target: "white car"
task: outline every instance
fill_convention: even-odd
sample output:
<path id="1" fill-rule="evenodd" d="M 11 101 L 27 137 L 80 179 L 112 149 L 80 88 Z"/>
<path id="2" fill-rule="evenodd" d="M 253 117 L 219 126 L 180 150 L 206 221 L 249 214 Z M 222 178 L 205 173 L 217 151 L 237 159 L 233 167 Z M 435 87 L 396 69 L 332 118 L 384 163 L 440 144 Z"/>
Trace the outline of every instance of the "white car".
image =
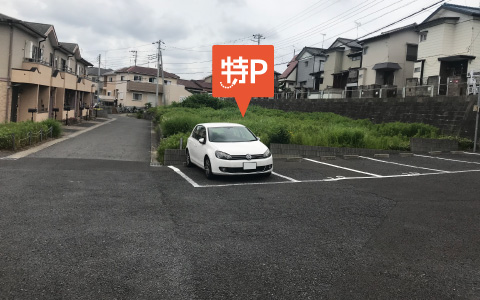
<path id="1" fill-rule="evenodd" d="M 186 165 L 191 166 L 194 164 L 204 169 L 206 177 L 210 179 L 215 175 L 235 175 L 258 174 L 270 175 L 273 169 L 273 160 L 272 155 L 268 148 L 246 127 L 242 125 L 233 123 L 203 123 L 195 126 L 187 142 L 186 155 Z"/>

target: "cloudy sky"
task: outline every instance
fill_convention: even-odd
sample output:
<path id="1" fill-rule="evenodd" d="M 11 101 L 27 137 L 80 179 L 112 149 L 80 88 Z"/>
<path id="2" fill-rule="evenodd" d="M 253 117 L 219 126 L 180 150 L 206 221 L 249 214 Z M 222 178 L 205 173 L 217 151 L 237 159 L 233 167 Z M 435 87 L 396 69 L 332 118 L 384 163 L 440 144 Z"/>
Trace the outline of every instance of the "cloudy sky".
<path id="1" fill-rule="evenodd" d="M 288 61 L 305 46 L 328 47 L 339 37 L 352 38 L 363 37 L 387 25 L 417 12 L 440 1 L 438 0 L 297 0 L 178 0 L 174 1 L 124 0 L 84 0 L 80 1 L 62 0 L 0 0 L 0 13 L 26 21 L 53 24 L 60 42 L 71 42 L 80 44 L 82 56 L 93 64 L 98 65 L 97 57 L 100 53 L 102 57 L 102 67 L 116 69 L 134 64 L 132 51 L 137 51 L 137 65 L 155 67 L 155 59 L 149 60 L 149 56 L 156 54 L 156 45 L 151 43 L 161 39 L 166 44 L 162 44 L 165 70 L 176 74 L 186 79 L 195 79 L 202 78 L 211 73 L 211 45 L 216 44 L 257 44 L 253 39 L 254 34 L 261 34 L 265 37 L 260 43 L 274 45 L 276 70 L 282 73 Z M 479 0 L 447 0 L 414 16 L 370 36 L 376 35 L 380 32 L 416 22 L 420 23 L 442 3 L 447 3 L 479 7 Z"/>

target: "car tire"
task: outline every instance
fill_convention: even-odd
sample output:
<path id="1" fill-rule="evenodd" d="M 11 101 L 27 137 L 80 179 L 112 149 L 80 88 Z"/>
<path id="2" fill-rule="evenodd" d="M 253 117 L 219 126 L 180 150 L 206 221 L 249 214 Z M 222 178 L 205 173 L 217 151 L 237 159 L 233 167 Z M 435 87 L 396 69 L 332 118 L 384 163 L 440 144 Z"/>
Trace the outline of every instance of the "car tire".
<path id="1" fill-rule="evenodd" d="M 187 148 L 186 153 L 186 161 L 185 166 L 188 167 L 192 167 L 192 163 L 190 157 L 189 151 Z"/>
<path id="2" fill-rule="evenodd" d="M 214 176 L 212 172 L 211 162 L 210 161 L 208 157 L 205 157 L 204 164 L 204 169 L 205 175 L 207 179 L 212 179 Z"/>

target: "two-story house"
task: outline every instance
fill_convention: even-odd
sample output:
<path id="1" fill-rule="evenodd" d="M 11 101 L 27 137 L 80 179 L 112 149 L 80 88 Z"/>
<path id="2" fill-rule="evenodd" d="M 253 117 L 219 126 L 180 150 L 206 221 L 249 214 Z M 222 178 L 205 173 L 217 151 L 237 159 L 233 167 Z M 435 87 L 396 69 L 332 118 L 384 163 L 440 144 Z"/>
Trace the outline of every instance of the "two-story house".
<path id="1" fill-rule="evenodd" d="M 354 40 L 345 38 L 337 38 L 328 49 L 325 50 L 326 58 L 324 70 L 324 78 L 323 82 L 320 86 L 320 89 L 324 91 L 324 94 L 328 94 L 328 98 L 333 95 L 337 97 L 345 96 L 350 97 L 352 92 L 358 88 L 358 73 L 362 60 L 362 46 Z"/>
<path id="2" fill-rule="evenodd" d="M 296 54 L 287 65 L 287 67 L 279 77 L 279 91 L 282 95 L 284 97 L 290 97 L 294 94 L 296 83 L 296 71 L 298 63 L 296 59 Z"/>
<path id="3" fill-rule="evenodd" d="M 70 43 L 63 43 L 59 42 L 53 25 L 27 22 L 0 14 L 0 122 L 13 122 L 30 120 L 32 115 L 29 111 L 34 111 L 33 116 L 33 121 L 40 121 L 56 115 L 58 119 L 65 118 L 64 108 L 70 109 L 69 117 L 81 116 L 84 107 L 92 105 L 93 82 L 86 77 L 86 68 L 93 65 L 82 58 L 78 45 Z"/>
<path id="4" fill-rule="evenodd" d="M 100 99 L 101 102 L 108 103 L 125 107 L 144 107 L 148 102 L 153 106 L 158 105 L 162 105 L 162 94 L 165 94 L 165 99 L 166 105 L 176 102 L 180 102 L 184 98 L 192 94 L 186 90 L 184 86 L 177 84 L 180 76 L 164 71 L 164 82 L 161 82 L 161 76 L 158 86 L 158 98 L 156 98 L 157 86 L 157 69 L 137 66 L 133 66 L 123 68 L 110 72 L 104 74 L 104 84 Z"/>
<path id="5" fill-rule="evenodd" d="M 415 64 L 413 76 L 418 79 L 419 84 L 437 85 L 435 90 L 441 95 L 465 95 L 467 86 L 467 74 L 471 71 L 480 71 L 480 20 L 480 8 L 476 7 L 471 7 L 449 4 L 443 4 L 421 23 L 418 26 L 418 59 Z"/>
<path id="6" fill-rule="evenodd" d="M 417 59 L 418 39 L 418 35 L 416 31 L 416 23 L 386 32 L 379 35 L 361 40 L 359 43 L 363 48 L 362 60 L 358 75 L 358 85 L 362 90 L 363 96 L 371 96 L 378 97 L 380 88 L 390 92 L 392 96 L 396 96 L 397 88 L 403 88 L 406 83 L 406 79 L 412 77 L 415 62 Z"/>
<path id="7" fill-rule="evenodd" d="M 324 63 L 326 59 L 324 49 L 320 48 L 308 47 L 304 47 L 301 52 L 297 55 L 296 59 L 298 63 L 296 69 L 296 89 L 298 90 L 299 94 L 305 97 L 311 92 L 319 91 L 320 84 L 323 84 Z"/>

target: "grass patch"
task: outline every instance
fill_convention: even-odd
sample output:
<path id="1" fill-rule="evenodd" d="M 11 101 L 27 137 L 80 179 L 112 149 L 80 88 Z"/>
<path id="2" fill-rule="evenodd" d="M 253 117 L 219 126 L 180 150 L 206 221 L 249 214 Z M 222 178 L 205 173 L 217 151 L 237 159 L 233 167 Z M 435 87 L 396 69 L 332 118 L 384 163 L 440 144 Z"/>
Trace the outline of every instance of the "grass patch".
<path id="1" fill-rule="evenodd" d="M 204 122 L 229 122 L 243 124 L 252 130 L 268 146 L 272 143 L 297 144 L 315 146 L 363 148 L 410 151 L 410 138 L 414 137 L 423 138 L 440 138 L 438 127 L 420 123 L 402 123 L 398 122 L 379 124 L 374 124 L 369 120 L 356 120 L 331 113 L 314 112 L 310 113 L 292 112 L 287 112 L 255 106 L 250 106 L 243 119 L 235 104 L 205 95 L 194 95 L 189 97 L 183 102 L 166 107 L 152 108 L 153 118 L 161 127 L 163 135 L 166 139 L 159 145 L 159 160 L 163 161 L 163 150 L 170 148 L 179 149 L 178 139 L 182 136 L 186 146 L 186 139 L 196 124 Z M 465 147 L 469 146 L 471 141 L 464 139 L 458 139 L 459 143 Z"/>
<path id="2" fill-rule="evenodd" d="M 41 122 L 34 122 L 28 121 L 16 123 L 12 123 L 0 124 L 0 149 L 5 149 L 12 150 L 12 134 L 16 135 L 15 136 L 15 148 L 18 149 L 28 146 L 30 143 L 30 137 L 29 139 L 30 132 L 32 137 L 31 139 L 33 144 L 40 142 L 40 131 L 43 131 L 43 139 L 47 138 L 47 134 L 49 128 L 52 128 L 52 134 L 55 139 L 61 135 L 62 129 L 60 122 L 52 119 L 48 119 Z M 49 133 L 48 137 L 50 137 Z"/>

